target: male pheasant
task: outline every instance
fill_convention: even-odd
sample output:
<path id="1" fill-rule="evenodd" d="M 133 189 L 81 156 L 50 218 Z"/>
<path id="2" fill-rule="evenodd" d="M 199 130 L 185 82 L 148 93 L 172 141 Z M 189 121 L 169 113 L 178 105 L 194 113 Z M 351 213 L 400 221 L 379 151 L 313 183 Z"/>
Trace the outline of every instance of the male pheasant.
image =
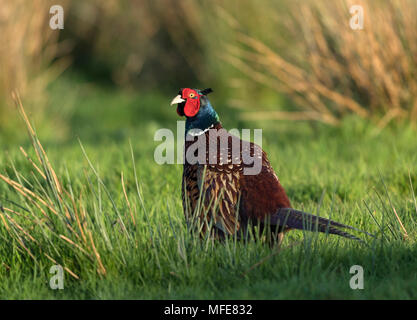
<path id="1" fill-rule="evenodd" d="M 360 240 L 356 237 L 338 228 L 358 230 L 352 227 L 293 209 L 287 196 L 264 151 L 256 144 L 244 141 L 223 129 L 218 116 L 206 95 L 213 91 L 209 89 L 202 90 L 186 88 L 180 90 L 178 95 L 172 100 L 171 105 L 177 104 L 177 114 L 186 117 L 184 160 L 182 188 L 183 205 L 186 221 L 194 227 L 202 236 L 208 232 L 216 237 L 223 238 L 228 235 L 247 235 L 250 227 L 260 226 L 257 230 L 269 231 L 269 240 L 282 241 L 284 233 L 291 229 L 311 230 L 333 234 L 352 239 Z M 260 161 L 260 168 L 256 174 L 244 174 L 252 166 L 245 161 L 245 156 Z M 236 146 L 239 152 L 235 154 Z"/>

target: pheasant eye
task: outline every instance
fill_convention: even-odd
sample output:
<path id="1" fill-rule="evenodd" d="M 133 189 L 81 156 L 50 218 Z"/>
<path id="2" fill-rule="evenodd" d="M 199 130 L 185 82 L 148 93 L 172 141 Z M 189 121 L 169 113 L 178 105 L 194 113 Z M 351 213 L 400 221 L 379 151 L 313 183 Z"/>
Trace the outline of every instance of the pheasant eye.
<path id="1" fill-rule="evenodd" d="M 194 93 L 190 93 L 189 96 L 191 98 L 195 97 L 195 94 Z"/>

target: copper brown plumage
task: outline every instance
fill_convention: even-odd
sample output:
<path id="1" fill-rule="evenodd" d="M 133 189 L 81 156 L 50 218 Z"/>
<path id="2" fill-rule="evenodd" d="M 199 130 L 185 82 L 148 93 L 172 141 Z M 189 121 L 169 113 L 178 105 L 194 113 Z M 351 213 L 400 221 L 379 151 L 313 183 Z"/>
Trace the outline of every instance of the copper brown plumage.
<path id="1" fill-rule="evenodd" d="M 354 236 L 338 228 L 355 229 L 349 226 L 299 211 L 292 208 L 286 193 L 272 167 L 265 152 L 257 144 L 246 142 L 224 130 L 214 109 L 205 95 L 212 91 L 208 88 L 204 91 L 188 89 L 181 89 L 179 94 L 172 103 L 178 104 L 177 113 L 187 117 L 184 153 L 184 164 L 182 184 L 182 194 L 184 211 L 187 222 L 193 226 L 202 236 L 208 232 L 218 237 L 235 234 L 240 235 L 247 234 L 248 226 L 269 226 L 272 237 L 277 237 L 281 242 L 284 232 L 293 229 L 304 229 L 315 230 L 359 240 Z M 254 159 L 258 158 L 261 162 L 260 170 L 255 174 L 245 174 L 245 169 L 252 165 L 244 160 L 243 154 L 249 155 Z M 237 144 L 239 153 L 234 149 Z"/>

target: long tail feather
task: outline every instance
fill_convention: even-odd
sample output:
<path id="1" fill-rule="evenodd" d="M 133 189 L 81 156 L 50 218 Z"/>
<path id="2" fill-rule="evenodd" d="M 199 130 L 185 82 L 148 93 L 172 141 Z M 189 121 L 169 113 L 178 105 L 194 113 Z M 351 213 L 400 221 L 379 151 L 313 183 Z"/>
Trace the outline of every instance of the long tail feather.
<path id="1" fill-rule="evenodd" d="M 337 228 L 344 228 L 353 230 L 365 233 L 371 236 L 373 236 L 366 232 L 347 225 L 342 224 L 325 218 L 320 217 L 301 211 L 290 208 L 280 208 L 277 213 L 273 214 L 270 218 L 269 223 L 272 225 L 284 225 L 289 228 L 296 229 L 314 231 L 316 230 L 320 232 L 338 235 L 347 238 L 362 241 L 362 240 L 353 235 L 339 229 Z"/>

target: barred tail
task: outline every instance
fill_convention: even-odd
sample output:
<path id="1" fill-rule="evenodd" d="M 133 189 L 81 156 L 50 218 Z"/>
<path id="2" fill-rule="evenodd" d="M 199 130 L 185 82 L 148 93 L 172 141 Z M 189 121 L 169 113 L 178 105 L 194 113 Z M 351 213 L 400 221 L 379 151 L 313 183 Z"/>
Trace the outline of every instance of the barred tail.
<path id="1" fill-rule="evenodd" d="M 365 233 L 371 236 L 373 236 L 366 232 L 347 225 L 342 224 L 325 218 L 320 217 L 301 211 L 290 208 L 280 208 L 277 213 L 273 214 L 270 218 L 269 222 L 272 226 L 276 225 L 288 227 L 294 229 L 313 231 L 317 231 L 337 235 L 354 240 L 363 241 L 357 237 L 337 228 L 344 228 L 353 230 Z"/>

